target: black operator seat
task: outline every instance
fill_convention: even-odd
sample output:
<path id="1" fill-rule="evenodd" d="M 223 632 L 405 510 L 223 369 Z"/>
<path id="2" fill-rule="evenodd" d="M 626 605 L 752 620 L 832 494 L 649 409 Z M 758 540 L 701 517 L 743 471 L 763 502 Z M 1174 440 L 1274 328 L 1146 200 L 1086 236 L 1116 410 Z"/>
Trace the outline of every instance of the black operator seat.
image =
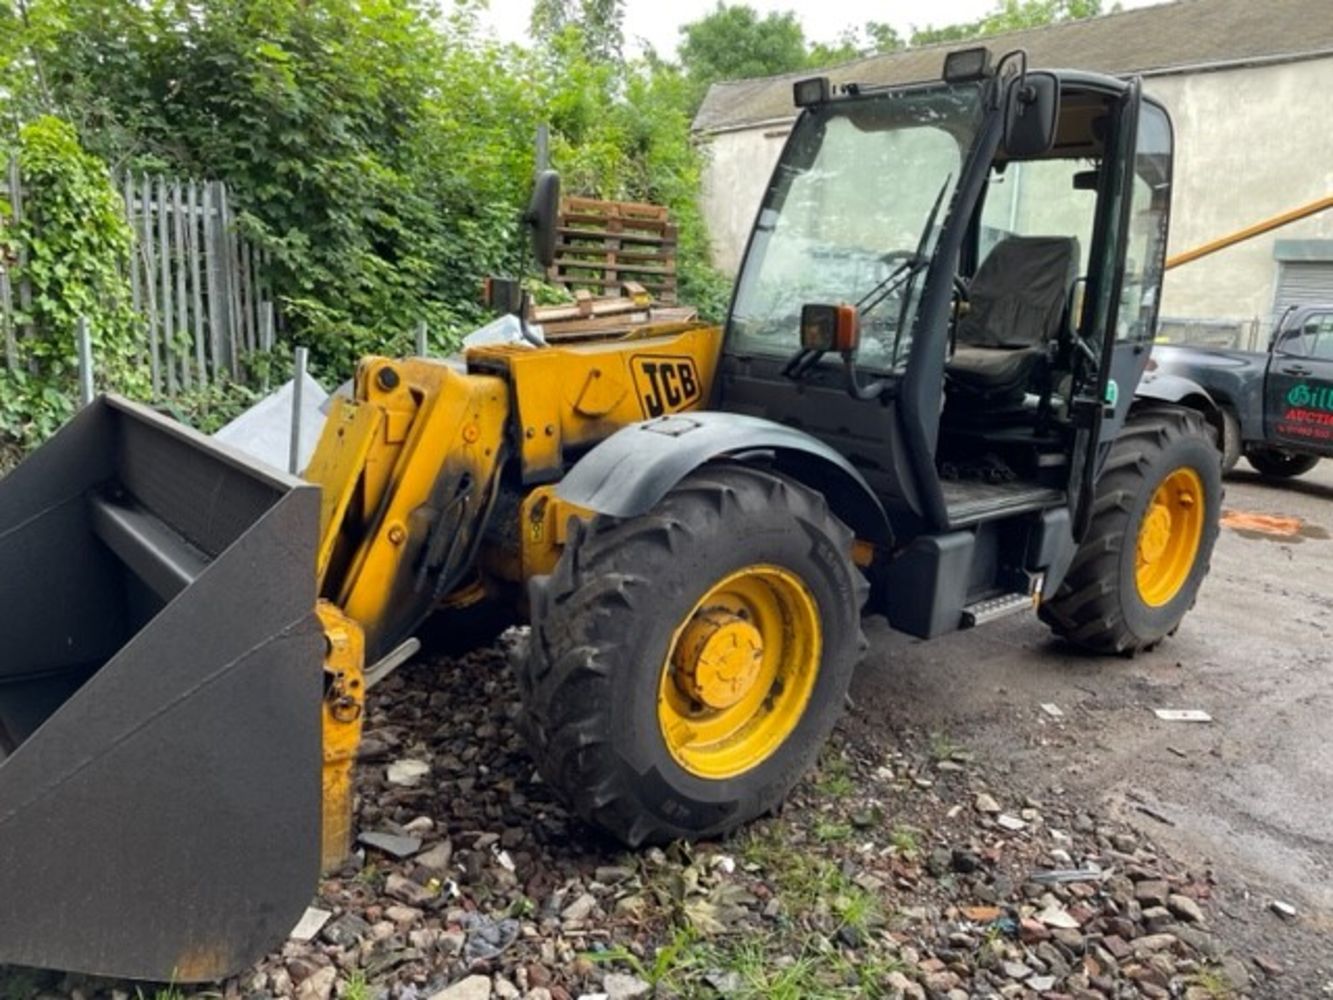
<path id="1" fill-rule="evenodd" d="M 1080 261 L 1078 239 L 1064 236 L 1009 236 L 997 243 L 982 263 L 969 286 L 970 309 L 958 322 L 955 351 L 946 368 L 952 387 L 963 394 L 982 396 L 989 400 L 1014 396 L 1021 397 L 1047 359 L 1050 344 L 1058 337 Z"/>

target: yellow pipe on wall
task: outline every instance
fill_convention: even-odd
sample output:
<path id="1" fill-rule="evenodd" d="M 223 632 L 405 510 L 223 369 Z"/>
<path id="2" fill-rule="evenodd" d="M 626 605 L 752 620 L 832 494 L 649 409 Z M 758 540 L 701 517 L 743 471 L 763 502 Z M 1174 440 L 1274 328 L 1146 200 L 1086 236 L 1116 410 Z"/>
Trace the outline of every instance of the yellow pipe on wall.
<path id="1" fill-rule="evenodd" d="M 1164 267 L 1169 270 L 1273 230 L 1316 214 L 1333 207 L 1333 195 L 1315 201 L 1290 211 L 1275 216 L 1215 240 L 1168 258 Z"/>

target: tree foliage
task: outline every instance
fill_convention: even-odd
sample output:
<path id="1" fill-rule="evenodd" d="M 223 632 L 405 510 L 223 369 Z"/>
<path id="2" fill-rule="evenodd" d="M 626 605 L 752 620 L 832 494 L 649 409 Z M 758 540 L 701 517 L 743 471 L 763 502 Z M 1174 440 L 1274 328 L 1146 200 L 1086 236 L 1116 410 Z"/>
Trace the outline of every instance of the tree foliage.
<path id="1" fill-rule="evenodd" d="M 709 84 L 720 80 L 759 77 L 794 71 L 808 66 L 810 61 L 803 28 L 793 12 L 769 13 L 761 18 L 753 8 L 742 4 L 728 6 L 720 0 L 714 10 L 704 17 L 682 27 L 678 51 L 683 70 L 695 94 L 701 99 Z"/>
<path id="2" fill-rule="evenodd" d="M 1012 31 L 1039 27 L 1054 23 L 1097 16 L 1104 12 L 1102 0 L 999 0 L 993 10 L 977 20 L 937 28 L 927 27 L 913 30 L 910 41 L 913 46 L 972 39 Z M 1120 8 L 1117 3 L 1111 10 Z"/>
<path id="3" fill-rule="evenodd" d="M 482 275 L 525 268 L 525 243 L 517 221 L 532 181 L 536 127 L 551 124 L 553 164 L 566 174 L 566 190 L 597 196 L 654 200 L 667 204 L 682 224 L 684 293 L 717 301 L 696 200 L 701 162 L 690 140 L 685 83 L 674 67 L 620 58 L 620 0 L 553 0 L 542 5 L 546 39 L 533 49 L 499 45 L 479 26 L 475 3 L 441 10 L 423 0 L 218 0 L 201 5 L 162 0 L 110 4 L 102 0 L 29 0 L 26 26 L 13 14 L 22 41 L 7 52 L 16 85 L 0 104 L 16 120 L 51 111 L 74 123 L 85 144 L 110 164 L 225 180 L 234 193 L 248 237 L 269 251 L 270 284 L 278 290 L 289 337 L 312 347 L 315 363 L 345 372 L 361 352 L 406 350 L 421 319 L 447 340 L 483 319 L 476 297 Z"/>

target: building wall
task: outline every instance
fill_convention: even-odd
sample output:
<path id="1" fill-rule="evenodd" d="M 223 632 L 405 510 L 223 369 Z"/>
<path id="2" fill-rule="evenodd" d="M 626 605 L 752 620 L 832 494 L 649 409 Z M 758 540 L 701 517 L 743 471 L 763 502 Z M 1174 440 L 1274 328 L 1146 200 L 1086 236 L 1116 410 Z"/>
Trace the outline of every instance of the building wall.
<path id="1" fill-rule="evenodd" d="M 1156 77 L 1145 80 L 1145 89 L 1166 103 L 1176 127 L 1176 156 L 1170 254 L 1182 252 L 1254 223 L 1333 194 L 1333 129 L 1328 126 L 1328 95 L 1333 92 L 1333 57 L 1316 60 L 1198 74 Z M 1272 315 L 1277 267 L 1273 252 L 1278 239 L 1333 239 L 1333 211 L 1326 211 L 1167 272 L 1161 312 L 1163 316 L 1255 320 L 1260 342 L 1265 343 Z"/>
<path id="2" fill-rule="evenodd" d="M 1144 89 L 1167 105 L 1176 128 L 1176 171 L 1169 253 L 1176 254 L 1319 198 L 1333 196 L 1333 130 L 1327 122 L 1328 95 L 1333 93 L 1333 56 L 1305 61 L 1189 74 L 1150 76 Z M 1264 342 L 1271 322 L 1277 267 L 1273 252 L 1277 240 L 1333 239 L 1333 209 L 1170 271 L 1165 284 L 1162 316 L 1190 320 L 1225 320 Z M 706 139 L 709 158 L 704 178 L 703 209 L 712 235 L 715 264 L 729 272 L 736 271 L 761 196 L 789 127 L 778 124 L 711 134 Z"/>

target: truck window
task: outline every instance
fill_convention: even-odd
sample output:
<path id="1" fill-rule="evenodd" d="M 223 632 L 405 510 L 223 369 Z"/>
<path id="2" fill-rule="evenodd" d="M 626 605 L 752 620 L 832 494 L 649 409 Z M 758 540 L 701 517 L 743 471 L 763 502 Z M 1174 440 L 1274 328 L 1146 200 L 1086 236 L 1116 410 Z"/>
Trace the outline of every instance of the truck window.
<path id="1" fill-rule="evenodd" d="M 1333 313 L 1313 314 L 1304 325 L 1304 340 L 1309 349 L 1308 357 L 1319 360 L 1333 361 Z"/>

